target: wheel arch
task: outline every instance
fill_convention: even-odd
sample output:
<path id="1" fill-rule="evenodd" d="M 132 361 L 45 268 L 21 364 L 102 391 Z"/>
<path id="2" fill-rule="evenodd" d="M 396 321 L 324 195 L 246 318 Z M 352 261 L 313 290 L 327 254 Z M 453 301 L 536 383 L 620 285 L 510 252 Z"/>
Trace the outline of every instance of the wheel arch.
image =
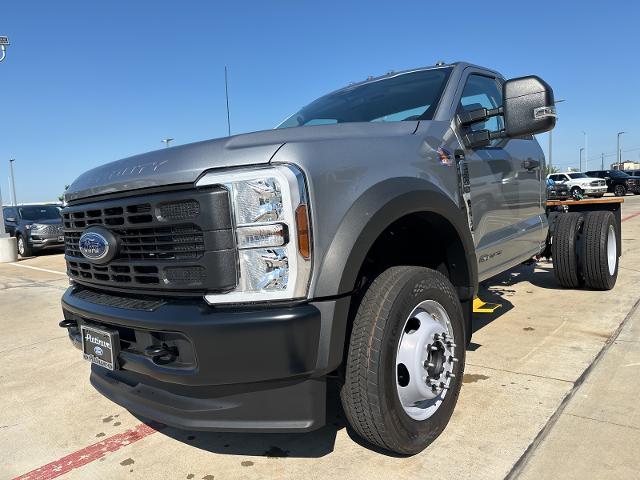
<path id="1" fill-rule="evenodd" d="M 472 298 L 477 288 L 477 264 L 473 239 L 470 232 L 465 211 L 459 207 L 439 188 L 430 182 L 413 178 L 400 178 L 388 180 L 376 185 L 363 194 L 351 207 L 343 219 L 324 257 L 315 286 L 314 296 L 319 297 L 340 295 L 352 292 L 358 287 L 357 282 L 365 259 L 377 240 L 396 222 L 413 215 L 427 217 L 441 228 L 439 235 L 449 235 L 459 249 L 453 252 L 458 260 L 454 284 L 461 299 Z"/>

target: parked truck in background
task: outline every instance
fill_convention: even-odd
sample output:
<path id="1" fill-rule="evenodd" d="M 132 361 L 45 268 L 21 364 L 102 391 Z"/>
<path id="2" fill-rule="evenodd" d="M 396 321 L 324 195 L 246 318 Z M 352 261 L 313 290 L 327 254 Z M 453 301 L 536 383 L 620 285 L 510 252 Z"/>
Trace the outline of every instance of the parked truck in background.
<path id="1" fill-rule="evenodd" d="M 124 159 L 84 173 L 66 190 L 63 214 L 68 272 L 72 283 L 62 298 L 63 326 L 92 365 L 91 382 L 98 391 L 136 414 L 179 428 L 223 431 L 302 432 L 324 425 L 327 376 L 340 378 L 342 404 L 350 425 L 368 442 L 404 455 L 419 452 L 435 439 L 448 423 L 459 395 L 465 363 L 465 348 L 472 336 L 472 303 L 480 282 L 541 254 L 548 247 L 545 160 L 534 134 L 550 130 L 555 124 L 553 90 L 535 75 L 506 81 L 495 71 L 463 62 L 389 74 L 342 88 L 307 105 L 275 129 L 169 148 Z M 610 289 L 617 275 L 618 249 L 602 241 L 609 233 L 610 212 L 602 212 L 598 220 L 577 222 L 574 214 L 560 215 L 554 243 L 563 285 L 571 286 L 578 256 L 574 254 L 576 232 L 591 229 L 592 268 L 583 270 L 578 283 Z"/>

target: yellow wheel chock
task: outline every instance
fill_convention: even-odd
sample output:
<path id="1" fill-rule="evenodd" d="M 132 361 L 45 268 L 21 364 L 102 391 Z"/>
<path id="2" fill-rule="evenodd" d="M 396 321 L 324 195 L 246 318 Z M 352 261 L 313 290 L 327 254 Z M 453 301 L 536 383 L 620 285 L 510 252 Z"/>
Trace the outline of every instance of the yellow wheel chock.
<path id="1" fill-rule="evenodd" d="M 496 310 L 502 306 L 495 303 L 487 303 L 483 301 L 479 298 L 475 296 L 473 304 L 473 313 L 492 313 Z"/>

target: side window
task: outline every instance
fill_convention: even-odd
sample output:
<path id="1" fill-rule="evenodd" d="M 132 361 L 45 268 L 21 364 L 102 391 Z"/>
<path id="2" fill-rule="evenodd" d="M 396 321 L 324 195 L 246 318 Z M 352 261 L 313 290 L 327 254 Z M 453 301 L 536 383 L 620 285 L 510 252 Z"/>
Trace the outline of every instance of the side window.
<path id="1" fill-rule="evenodd" d="M 470 111 L 482 108 L 492 109 L 501 106 L 503 102 L 501 87 L 495 78 L 485 76 L 477 74 L 472 74 L 467 78 L 458 109 L 464 111 Z M 501 116 L 495 116 L 483 122 L 478 122 L 470 126 L 471 130 L 474 131 L 486 129 L 492 131 L 502 130 L 503 126 L 503 121 Z"/>

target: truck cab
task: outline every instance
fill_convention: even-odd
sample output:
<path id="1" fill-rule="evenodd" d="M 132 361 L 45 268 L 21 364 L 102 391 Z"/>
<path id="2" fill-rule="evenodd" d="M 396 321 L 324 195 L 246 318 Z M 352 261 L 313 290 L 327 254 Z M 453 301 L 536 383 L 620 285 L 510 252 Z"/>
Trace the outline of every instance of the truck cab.
<path id="1" fill-rule="evenodd" d="M 321 97 L 296 112 L 275 129 L 168 148 L 123 159 L 83 173 L 66 191 L 63 215 L 67 268 L 72 284 L 61 299 L 64 317 L 60 324 L 91 365 L 91 382 L 102 394 L 135 413 L 180 428 L 225 431 L 310 431 L 324 425 L 327 378 L 340 378 L 341 397 L 349 422 L 364 439 L 386 449 L 405 454 L 420 452 L 444 429 L 455 406 L 464 369 L 465 346 L 471 339 L 472 303 L 479 283 L 544 251 L 548 232 L 543 153 L 533 135 L 553 128 L 555 121 L 553 91 L 535 75 L 507 81 L 493 70 L 461 62 L 392 73 L 348 86 Z"/>

